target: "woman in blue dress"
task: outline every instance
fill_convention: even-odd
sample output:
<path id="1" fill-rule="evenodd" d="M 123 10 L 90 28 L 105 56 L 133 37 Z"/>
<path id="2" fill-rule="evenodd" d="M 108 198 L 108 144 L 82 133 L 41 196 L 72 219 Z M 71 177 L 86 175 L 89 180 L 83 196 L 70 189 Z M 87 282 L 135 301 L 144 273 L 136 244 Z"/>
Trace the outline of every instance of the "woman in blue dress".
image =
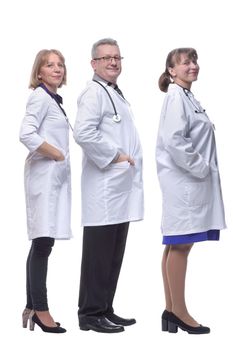
<path id="1" fill-rule="evenodd" d="M 158 132 L 156 152 L 157 171 L 162 194 L 163 205 L 161 226 L 165 248 L 162 263 L 162 269 L 166 304 L 166 308 L 162 315 L 162 330 L 176 333 L 178 327 L 190 333 L 195 334 L 209 333 L 210 329 L 201 325 L 189 314 L 185 301 L 185 281 L 188 255 L 194 243 L 207 240 L 218 240 L 221 229 L 225 228 L 225 220 L 215 143 L 214 126 L 201 106 L 191 91 L 192 83 L 197 80 L 199 69 L 197 61 L 198 57 L 195 48 L 180 48 L 172 51 L 168 54 L 165 71 L 159 79 L 159 89 L 166 93 L 162 109 Z"/>

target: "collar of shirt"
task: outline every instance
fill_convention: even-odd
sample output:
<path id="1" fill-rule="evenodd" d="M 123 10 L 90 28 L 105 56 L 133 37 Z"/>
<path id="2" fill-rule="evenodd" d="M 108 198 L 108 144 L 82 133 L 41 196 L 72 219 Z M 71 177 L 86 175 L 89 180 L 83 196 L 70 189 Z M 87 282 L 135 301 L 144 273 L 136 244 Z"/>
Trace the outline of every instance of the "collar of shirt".
<path id="1" fill-rule="evenodd" d="M 125 99 L 125 98 L 122 92 L 119 88 L 117 84 L 112 83 L 105 80 L 95 73 L 93 77 L 93 80 L 96 80 L 100 82 L 101 83 L 107 84 L 105 86 L 106 89 L 106 86 L 110 86 L 115 90 L 116 90 L 119 95 L 124 99 Z"/>
<path id="2" fill-rule="evenodd" d="M 95 73 L 93 76 L 93 80 L 96 80 L 106 84 L 106 85 L 110 86 L 114 87 L 113 88 L 117 85 L 105 80 Z"/>
<path id="3" fill-rule="evenodd" d="M 55 99 L 58 104 L 62 104 L 63 102 L 63 100 L 61 96 L 57 94 L 50 91 L 45 85 L 46 84 L 41 83 L 38 87 L 40 87 L 44 89 L 53 99 Z"/>

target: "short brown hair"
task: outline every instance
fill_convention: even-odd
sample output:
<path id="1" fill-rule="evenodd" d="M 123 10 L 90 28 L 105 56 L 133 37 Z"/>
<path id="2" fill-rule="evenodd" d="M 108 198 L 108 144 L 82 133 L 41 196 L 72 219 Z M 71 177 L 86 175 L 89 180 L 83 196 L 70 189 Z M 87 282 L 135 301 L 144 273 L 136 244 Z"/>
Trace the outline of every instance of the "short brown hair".
<path id="1" fill-rule="evenodd" d="M 62 55 L 60 51 L 54 49 L 46 50 L 48 49 L 43 49 L 37 53 L 32 69 L 29 84 L 29 88 L 35 89 L 37 87 L 41 84 L 41 80 L 38 77 L 41 67 L 44 65 L 50 54 L 56 54 L 61 60 L 64 66 L 64 76 L 62 81 L 59 87 L 60 87 L 64 84 L 66 84 L 67 74 L 67 73 L 64 56 Z"/>

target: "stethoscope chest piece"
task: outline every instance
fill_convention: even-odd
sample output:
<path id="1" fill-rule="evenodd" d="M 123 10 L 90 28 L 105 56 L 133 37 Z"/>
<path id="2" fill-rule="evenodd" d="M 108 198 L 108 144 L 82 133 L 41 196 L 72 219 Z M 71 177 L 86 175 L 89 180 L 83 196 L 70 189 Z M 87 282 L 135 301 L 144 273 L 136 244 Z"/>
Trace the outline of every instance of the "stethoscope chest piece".
<path id="1" fill-rule="evenodd" d="M 115 114 L 112 118 L 114 122 L 119 123 L 121 120 L 121 116 L 120 116 L 117 114 Z"/>

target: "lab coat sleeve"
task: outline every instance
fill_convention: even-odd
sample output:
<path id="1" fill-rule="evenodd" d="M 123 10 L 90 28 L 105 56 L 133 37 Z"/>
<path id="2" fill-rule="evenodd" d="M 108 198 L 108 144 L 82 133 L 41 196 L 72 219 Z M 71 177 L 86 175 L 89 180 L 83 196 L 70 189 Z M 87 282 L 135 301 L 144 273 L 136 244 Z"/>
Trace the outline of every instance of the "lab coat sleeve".
<path id="1" fill-rule="evenodd" d="M 105 138 L 99 129 L 100 122 L 104 122 L 103 118 L 102 105 L 102 96 L 99 88 L 94 86 L 89 86 L 80 97 L 78 100 L 78 109 L 74 129 L 73 135 L 75 140 L 82 148 L 86 156 L 90 159 L 101 169 L 105 168 L 108 165 L 115 159 L 118 153 L 118 149 L 112 144 L 110 140 Z"/>
<path id="2" fill-rule="evenodd" d="M 185 111 L 183 103 L 181 98 L 178 94 L 174 96 L 168 96 L 167 103 L 164 109 L 163 136 L 163 141 L 166 149 L 169 153 L 171 157 L 176 164 L 189 172 L 194 176 L 200 178 L 205 178 L 209 171 L 209 164 L 198 151 L 193 148 L 192 140 L 189 135 L 189 121 Z"/>
<path id="3" fill-rule="evenodd" d="M 31 152 L 35 151 L 45 140 L 37 133 L 43 120 L 47 113 L 49 106 L 50 96 L 42 92 L 42 93 L 38 90 L 34 90 L 29 97 L 26 107 L 26 113 L 21 125 L 20 134 L 20 140 L 29 150 Z"/>

